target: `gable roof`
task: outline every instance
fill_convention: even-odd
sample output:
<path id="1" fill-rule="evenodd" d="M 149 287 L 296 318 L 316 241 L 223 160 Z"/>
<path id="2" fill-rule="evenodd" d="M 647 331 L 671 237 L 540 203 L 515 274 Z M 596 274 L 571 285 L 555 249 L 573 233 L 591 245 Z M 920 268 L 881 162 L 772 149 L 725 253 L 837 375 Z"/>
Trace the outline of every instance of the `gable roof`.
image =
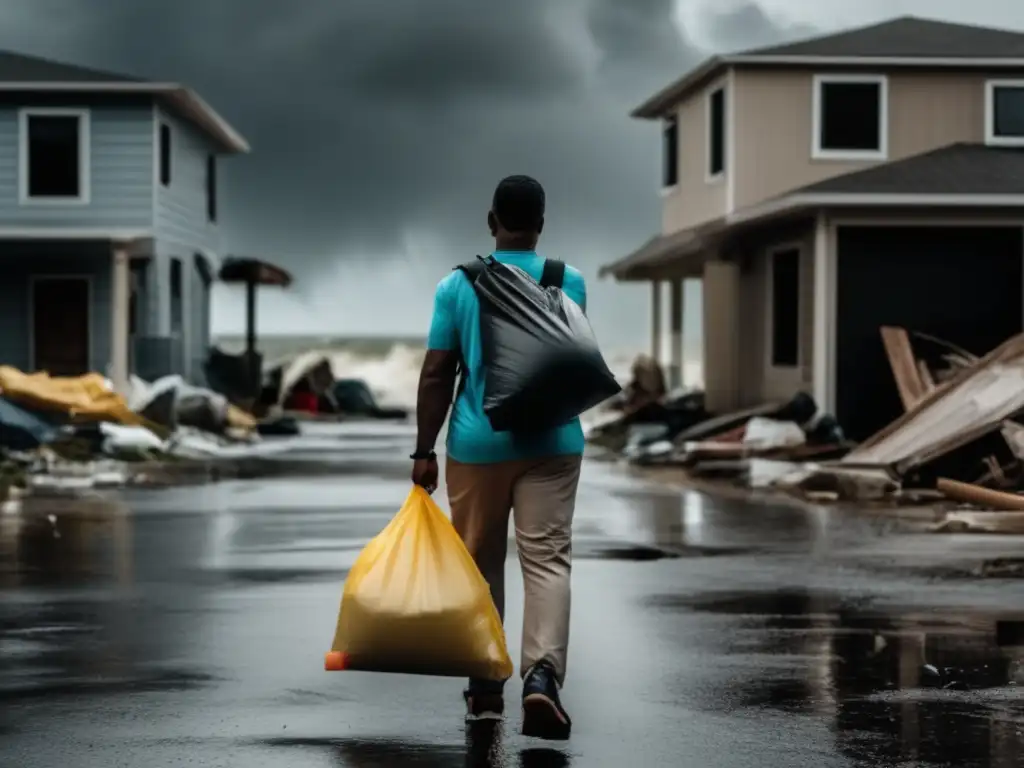
<path id="1" fill-rule="evenodd" d="M 631 113 L 636 118 L 660 118 L 691 91 L 730 66 L 771 66 L 778 67 L 839 66 L 930 67 L 938 69 L 972 68 L 1007 69 L 1024 69 L 1024 32 L 960 24 L 911 16 L 904 16 L 880 23 L 779 45 L 752 49 L 713 57 L 647 100 Z"/>
<path id="2" fill-rule="evenodd" d="M 148 95 L 163 103 L 172 111 L 194 124 L 214 140 L 223 151 L 231 153 L 247 153 L 250 148 L 245 139 L 194 91 L 178 83 L 156 82 L 60 62 L 54 60 L 7 51 L 0 51 L 0 93 L 32 92 L 37 93 L 100 93 Z"/>
<path id="3" fill-rule="evenodd" d="M 1009 58 L 1024 59 L 1024 33 L 910 16 L 905 16 L 876 24 L 780 45 L 747 50 L 738 54 L 748 56 L 788 56 L 936 58 Z"/>

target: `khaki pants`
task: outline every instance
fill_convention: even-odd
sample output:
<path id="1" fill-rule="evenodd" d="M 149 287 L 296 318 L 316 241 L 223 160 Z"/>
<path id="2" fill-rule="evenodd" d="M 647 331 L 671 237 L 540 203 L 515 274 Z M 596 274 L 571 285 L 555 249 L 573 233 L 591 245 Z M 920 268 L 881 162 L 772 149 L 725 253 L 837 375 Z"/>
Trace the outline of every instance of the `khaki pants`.
<path id="1" fill-rule="evenodd" d="M 571 529 L 582 458 L 578 456 L 559 456 L 540 459 L 510 461 L 490 464 L 466 464 L 447 458 L 446 481 L 453 523 L 489 585 L 497 610 L 504 617 L 504 570 L 507 551 L 509 514 L 514 509 L 515 534 L 523 576 L 525 597 L 521 665 L 521 675 L 542 660 L 552 664 L 559 684 L 564 681 L 569 633 L 571 558 Z"/>

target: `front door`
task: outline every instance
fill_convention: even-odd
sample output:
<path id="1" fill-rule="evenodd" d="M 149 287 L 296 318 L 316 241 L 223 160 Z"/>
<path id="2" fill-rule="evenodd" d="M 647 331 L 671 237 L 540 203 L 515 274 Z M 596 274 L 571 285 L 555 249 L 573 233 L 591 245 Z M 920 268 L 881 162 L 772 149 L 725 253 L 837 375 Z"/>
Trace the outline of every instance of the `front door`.
<path id="1" fill-rule="evenodd" d="M 89 372 L 90 285 L 87 279 L 74 277 L 38 277 L 33 280 L 32 294 L 33 368 L 37 371 L 45 371 L 55 376 L 76 376 Z"/>

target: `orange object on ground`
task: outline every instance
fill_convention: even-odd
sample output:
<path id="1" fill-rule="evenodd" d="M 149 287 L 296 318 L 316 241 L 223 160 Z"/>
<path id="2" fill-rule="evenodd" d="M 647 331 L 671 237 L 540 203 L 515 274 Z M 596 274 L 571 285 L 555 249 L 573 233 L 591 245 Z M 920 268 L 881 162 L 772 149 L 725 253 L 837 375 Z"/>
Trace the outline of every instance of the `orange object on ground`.
<path id="1" fill-rule="evenodd" d="M 334 641 L 324 663 L 327 671 L 357 670 L 507 680 L 514 670 L 507 649 L 503 627 L 488 586 L 449 519 L 422 488 L 415 486 L 397 516 L 361 551 L 346 581 Z"/>

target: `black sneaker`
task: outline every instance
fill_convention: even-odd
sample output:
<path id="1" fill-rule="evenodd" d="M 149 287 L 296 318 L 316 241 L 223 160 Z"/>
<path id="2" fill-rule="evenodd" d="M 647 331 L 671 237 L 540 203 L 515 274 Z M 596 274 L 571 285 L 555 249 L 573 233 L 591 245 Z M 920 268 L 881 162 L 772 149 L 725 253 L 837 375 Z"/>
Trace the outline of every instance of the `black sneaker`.
<path id="1" fill-rule="evenodd" d="M 571 730 L 571 720 L 561 704 L 556 680 L 553 668 L 546 662 L 540 662 L 529 671 L 524 680 L 523 687 L 523 735 L 550 740 L 568 740 Z"/>
<path id="2" fill-rule="evenodd" d="M 503 717 L 504 709 L 503 684 L 489 681 L 470 680 L 469 685 L 463 693 L 467 708 L 466 721 L 484 720 L 498 720 Z"/>

